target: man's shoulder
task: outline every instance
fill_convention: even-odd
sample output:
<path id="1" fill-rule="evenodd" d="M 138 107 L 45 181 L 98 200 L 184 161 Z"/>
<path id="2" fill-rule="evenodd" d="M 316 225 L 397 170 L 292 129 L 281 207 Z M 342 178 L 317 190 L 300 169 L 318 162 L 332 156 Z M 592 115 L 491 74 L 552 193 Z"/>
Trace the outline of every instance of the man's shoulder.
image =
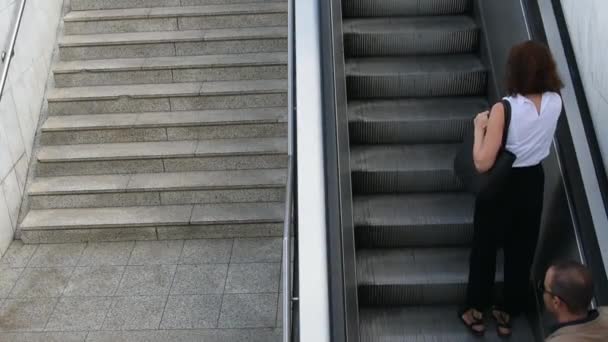
<path id="1" fill-rule="evenodd" d="M 599 315 L 598 318 L 601 322 L 603 324 L 607 327 L 608 327 L 608 306 L 604 306 L 597 309 Z"/>
<path id="2" fill-rule="evenodd" d="M 602 334 L 608 331 L 608 307 L 602 307 L 597 309 L 598 316 L 594 319 L 585 323 L 575 325 L 567 326 L 560 328 L 547 337 L 546 342 L 570 342 L 572 341 L 577 342 L 581 341 L 581 334 L 584 334 L 589 341 L 596 341 L 598 336 L 606 336 Z"/>

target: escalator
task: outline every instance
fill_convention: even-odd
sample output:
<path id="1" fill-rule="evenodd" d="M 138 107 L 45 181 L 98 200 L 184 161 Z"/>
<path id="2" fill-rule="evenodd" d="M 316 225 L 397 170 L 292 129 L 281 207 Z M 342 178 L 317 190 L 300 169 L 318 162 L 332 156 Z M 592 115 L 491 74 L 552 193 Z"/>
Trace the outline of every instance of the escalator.
<path id="1" fill-rule="evenodd" d="M 572 259 L 586 264 L 594 273 L 595 305 L 608 305 L 608 230 L 608 184 L 566 27 L 560 12 L 560 0 L 292 0 L 294 55 L 293 89 L 295 118 L 290 119 L 290 141 L 295 145 L 294 218 L 294 285 L 293 293 L 286 293 L 295 317 L 291 326 L 285 325 L 287 341 L 439 342 L 500 341 L 493 321 L 488 318 L 485 338 L 476 338 L 463 326 L 457 315 L 458 307 L 464 303 L 473 230 L 474 197 L 466 193 L 453 172 L 453 159 L 476 114 L 502 98 L 506 58 L 511 45 L 530 39 L 546 42 L 553 52 L 565 86 L 562 92 L 564 107 L 550 155 L 543 163 L 545 174 L 545 201 L 539 241 L 530 283 L 543 279 L 546 268 L 559 259 Z M 543 301 L 531 285 L 525 314 L 515 318 L 511 342 L 543 341 L 552 322 L 543 309 Z M 499 297 L 503 278 L 502 256 L 498 254 L 495 293 Z"/>
<path id="2" fill-rule="evenodd" d="M 399 337 L 406 341 L 434 338 L 447 341 L 468 340 L 468 333 L 455 318 L 458 304 L 463 302 L 467 280 L 469 245 L 472 239 L 473 197 L 462 192 L 462 186 L 453 173 L 452 162 L 464 133 L 470 126 L 471 114 L 488 109 L 486 89 L 487 71 L 479 57 L 480 31 L 471 14 L 471 0 L 417 1 L 352 1 L 344 0 L 343 25 L 354 214 L 361 341 L 384 341 L 391 337 Z M 523 320 L 515 330 L 517 341 L 529 341 L 533 335 Z"/>
<path id="3" fill-rule="evenodd" d="M 474 17 L 473 0 L 398 1 L 382 0 L 342 0 L 342 21 L 352 188 L 360 341 L 478 341 L 460 323 L 456 314 L 458 305 L 464 303 L 468 272 L 469 245 L 472 240 L 473 198 L 464 192 L 452 169 L 453 159 L 465 132 L 471 128 L 471 115 L 489 109 L 488 79 L 490 71 L 482 61 L 480 47 L 483 32 Z M 526 318 L 520 317 L 515 322 L 513 341 L 534 341 L 533 332 Z M 485 340 L 498 341 L 494 326 L 489 323 Z M 498 262 L 497 288 L 502 280 L 502 263 Z"/>

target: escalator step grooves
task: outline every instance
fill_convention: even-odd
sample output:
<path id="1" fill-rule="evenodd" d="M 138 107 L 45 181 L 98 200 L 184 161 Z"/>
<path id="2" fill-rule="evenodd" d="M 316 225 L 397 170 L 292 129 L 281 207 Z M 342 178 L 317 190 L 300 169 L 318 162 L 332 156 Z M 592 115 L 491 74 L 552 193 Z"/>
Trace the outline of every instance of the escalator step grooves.
<path id="1" fill-rule="evenodd" d="M 383 285 L 359 286 L 359 302 L 364 305 L 369 305 L 373 306 L 378 305 L 426 305 L 449 304 L 458 304 L 463 301 L 466 290 L 466 284 L 426 284 L 402 286 L 398 285 Z"/>
<path id="2" fill-rule="evenodd" d="M 362 144 L 365 143 L 370 144 L 423 143 L 430 140 L 439 143 L 461 142 L 467 132 L 471 131 L 471 120 L 468 118 L 461 119 L 455 118 L 446 118 L 438 120 L 417 120 L 398 122 L 363 122 L 365 121 L 351 122 L 349 125 L 349 137 L 352 143 Z"/>
<path id="3" fill-rule="evenodd" d="M 479 95 L 485 92 L 486 88 L 486 75 L 485 71 L 474 71 L 470 72 L 461 72 L 409 75 L 347 75 L 347 91 L 349 96 L 353 98 L 383 98 L 406 97 L 427 97 L 450 96 L 466 96 Z"/>
<path id="4" fill-rule="evenodd" d="M 426 0 L 422 1 L 418 0 L 342 0 L 344 15 L 348 17 L 361 16 L 403 16 L 426 15 L 436 15 L 461 14 L 470 9 L 470 0 Z"/>
<path id="5" fill-rule="evenodd" d="M 389 171 L 372 173 L 368 172 L 356 172 L 352 173 L 353 191 L 356 194 L 389 193 L 418 193 L 441 192 L 454 192 L 463 190 L 461 182 L 457 179 L 452 170 L 422 170 L 418 171 L 394 172 Z"/>
<path id="6" fill-rule="evenodd" d="M 390 56 L 397 56 L 410 55 L 467 53 L 477 49 L 478 34 L 476 30 L 467 32 L 433 32 L 429 34 L 397 34 L 371 33 L 346 35 L 344 42 L 344 46 L 346 53 L 350 56 L 373 56 L 377 55 Z"/>
<path id="7" fill-rule="evenodd" d="M 362 248 L 376 248 L 385 247 L 389 248 L 402 247 L 408 247 L 463 246 L 467 245 L 472 241 L 473 228 L 471 223 L 464 223 L 460 224 L 424 225 L 396 226 L 356 226 L 356 245 Z"/>

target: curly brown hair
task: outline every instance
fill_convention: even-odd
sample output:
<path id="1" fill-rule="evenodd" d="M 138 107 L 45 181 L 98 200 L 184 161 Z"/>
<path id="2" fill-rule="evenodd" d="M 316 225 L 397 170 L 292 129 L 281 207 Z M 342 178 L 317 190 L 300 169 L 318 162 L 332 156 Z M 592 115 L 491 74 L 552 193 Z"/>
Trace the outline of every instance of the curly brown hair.
<path id="1" fill-rule="evenodd" d="M 533 41 L 527 41 L 512 47 L 507 61 L 506 72 L 506 86 L 508 94 L 513 96 L 519 94 L 523 95 L 534 94 L 540 94 L 549 91 L 557 92 L 564 86 L 558 74 L 556 64 L 549 49 L 545 44 Z"/>

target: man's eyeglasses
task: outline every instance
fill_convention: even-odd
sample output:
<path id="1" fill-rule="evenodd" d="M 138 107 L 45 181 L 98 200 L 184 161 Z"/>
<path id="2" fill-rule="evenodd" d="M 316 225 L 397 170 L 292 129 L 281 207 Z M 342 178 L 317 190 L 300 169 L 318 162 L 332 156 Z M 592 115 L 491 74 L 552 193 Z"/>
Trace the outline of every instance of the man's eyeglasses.
<path id="1" fill-rule="evenodd" d="M 558 298 L 568 306 L 568 303 L 560 296 L 546 289 L 543 281 L 539 281 L 537 284 L 537 289 L 542 296 L 545 292 L 546 293 L 557 298 Z"/>

